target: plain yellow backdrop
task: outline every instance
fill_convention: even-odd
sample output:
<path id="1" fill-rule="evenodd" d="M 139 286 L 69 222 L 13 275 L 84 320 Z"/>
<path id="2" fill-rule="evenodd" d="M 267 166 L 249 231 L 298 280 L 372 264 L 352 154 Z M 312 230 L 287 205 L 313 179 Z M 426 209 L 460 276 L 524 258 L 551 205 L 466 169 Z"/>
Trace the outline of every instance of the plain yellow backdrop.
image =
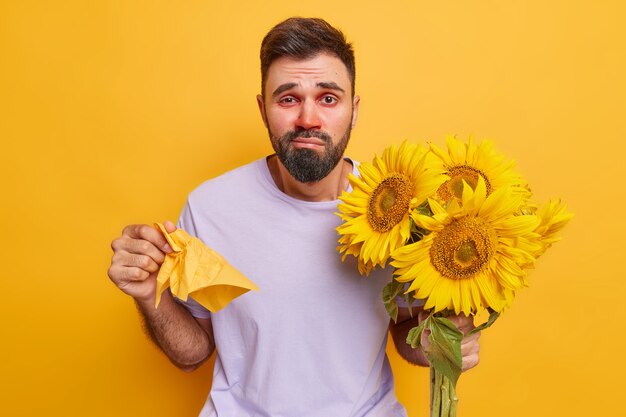
<path id="1" fill-rule="evenodd" d="M 577 215 L 560 242 L 539 262 L 528 289 L 520 292 L 512 308 L 481 338 L 481 365 L 461 376 L 459 416 L 574 416 L 615 415 L 622 407 L 620 384 L 625 371 L 624 346 L 624 204 L 626 87 L 625 9 L 621 1 L 325 1 L 310 2 L 278 1 L 4 1 L 0 2 L 0 66 L 1 280 L 0 405 L 5 416 L 196 416 L 209 392 L 212 361 L 190 375 L 177 370 L 144 337 L 132 300 L 115 288 L 106 276 L 111 254 L 110 243 L 126 224 L 176 219 L 188 193 L 202 181 L 271 152 L 254 99 L 260 88 L 258 49 L 264 33 L 282 19 L 294 15 L 323 17 L 343 30 L 356 48 L 358 93 L 362 96 L 360 118 L 349 148 L 349 156 L 365 161 L 388 145 L 406 139 L 442 143 L 446 134 L 494 139 L 498 150 L 516 159 L 539 201 L 560 195 Z M 396 376 L 397 394 L 412 416 L 427 416 L 428 370 L 404 364 L 390 345 L 388 350 Z"/>

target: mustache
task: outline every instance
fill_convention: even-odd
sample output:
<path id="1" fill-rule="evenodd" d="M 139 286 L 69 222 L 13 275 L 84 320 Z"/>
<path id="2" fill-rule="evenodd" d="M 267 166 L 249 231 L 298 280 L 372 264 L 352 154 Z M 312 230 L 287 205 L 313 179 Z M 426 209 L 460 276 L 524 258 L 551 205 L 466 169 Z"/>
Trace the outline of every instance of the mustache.
<path id="1" fill-rule="evenodd" d="M 309 130 L 302 129 L 289 131 L 283 136 L 283 140 L 290 142 L 297 138 L 309 138 L 314 137 L 322 140 L 326 143 L 330 142 L 332 138 L 331 139 L 330 135 L 322 131 L 316 130 Z"/>

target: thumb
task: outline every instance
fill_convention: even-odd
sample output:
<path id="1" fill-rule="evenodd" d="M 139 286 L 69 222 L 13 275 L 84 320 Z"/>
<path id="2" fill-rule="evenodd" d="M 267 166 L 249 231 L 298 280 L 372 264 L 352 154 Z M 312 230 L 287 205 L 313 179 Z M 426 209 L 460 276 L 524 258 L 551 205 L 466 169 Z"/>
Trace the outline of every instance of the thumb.
<path id="1" fill-rule="evenodd" d="M 177 229 L 174 223 L 168 220 L 166 220 L 163 224 L 167 232 L 170 233 L 174 232 Z"/>

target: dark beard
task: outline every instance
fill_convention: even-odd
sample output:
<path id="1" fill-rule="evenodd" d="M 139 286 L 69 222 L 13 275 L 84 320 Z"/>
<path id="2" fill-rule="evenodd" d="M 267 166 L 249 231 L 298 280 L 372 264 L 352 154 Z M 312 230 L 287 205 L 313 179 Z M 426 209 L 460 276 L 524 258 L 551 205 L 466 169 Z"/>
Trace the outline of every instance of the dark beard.
<path id="1" fill-rule="evenodd" d="M 337 166 L 343 155 L 349 141 L 352 126 L 348 126 L 348 128 L 339 142 L 333 146 L 332 139 L 327 133 L 317 130 L 296 130 L 290 131 L 280 137 L 275 136 L 269 132 L 272 145 L 275 152 L 281 162 L 292 176 L 298 181 L 303 183 L 318 182 L 324 178 Z M 312 149 L 294 148 L 290 143 L 297 138 L 309 138 L 314 137 L 324 140 L 324 151 L 320 153 Z"/>

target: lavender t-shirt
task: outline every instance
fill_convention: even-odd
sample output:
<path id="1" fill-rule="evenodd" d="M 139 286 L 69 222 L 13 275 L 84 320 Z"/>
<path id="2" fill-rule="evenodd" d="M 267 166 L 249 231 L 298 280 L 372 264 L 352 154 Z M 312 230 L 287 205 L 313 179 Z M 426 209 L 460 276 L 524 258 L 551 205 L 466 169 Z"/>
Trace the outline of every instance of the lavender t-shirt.
<path id="1" fill-rule="evenodd" d="M 406 411 L 395 398 L 392 372 L 385 352 L 389 319 L 381 300 L 381 289 L 389 279 L 389 271 L 377 270 L 368 277 L 359 276 L 354 257 L 348 257 L 344 263 L 336 250 L 338 236 L 335 228 L 341 223 L 336 213 L 338 201 L 308 202 L 290 197 L 277 189 L 264 158 L 202 184 L 190 194 L 179 221 L 179 226 L 221 254 L 236 268 L 258 285 L 260 291 L 246 293 L 214 315 L 190 299 L 185 305 L 195 317 L 211 318 L 217 351 L 211 391 L 200 417 L 406 417 Z"/>

